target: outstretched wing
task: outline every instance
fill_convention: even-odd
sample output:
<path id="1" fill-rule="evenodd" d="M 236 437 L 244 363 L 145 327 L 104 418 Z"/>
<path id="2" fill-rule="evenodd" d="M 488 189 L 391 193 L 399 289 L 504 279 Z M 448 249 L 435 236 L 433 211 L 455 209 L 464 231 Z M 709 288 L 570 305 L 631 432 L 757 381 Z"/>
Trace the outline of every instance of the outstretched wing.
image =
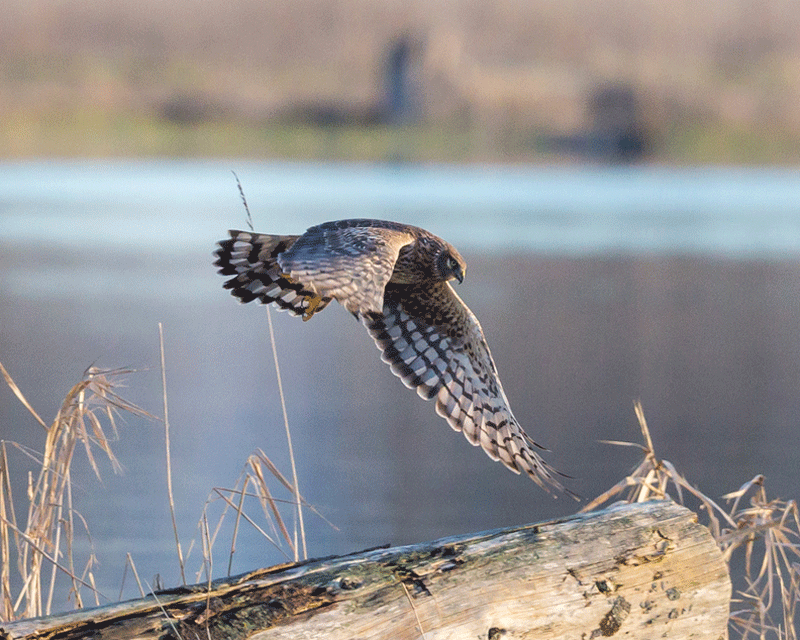
<path id="1" fill-rule="evenodd" d="M 365 313 L 380 312 L 383 305 L 384 290 L 391 277 L 401 248 L 413 241 L 415 237 L 402 226 L 367 220 L 347 220 L 322 224 L 311 228 L 278 257 L 278 262 L 284 273 L 289 275 L 291 280 L 302 283 L 322 296 L 337 299 L 349 311 L 359 317 Z"/>
<path id="2" fill-rule="evenodd" d="M 426 282 L 415 285 L 387 285 L 383 313 L 365 317 L 363 321 L 382 353 L 382 358 L 407 387 L 414 389 L 425 399 L 436 399 L 436 410 L 454 430 L 463 432 L 470 443 L 481 446 L 492 459 L 497 460 L 516 473 L 524 472 L 547 491 L 549 486 L 565 490 L 555 476 L 557 472 L 548 465 L 534 449 L 537 445 L 524 431 L 512 413 L 478 320 L 457 295 L 449 283 Z"/>
<path id="3" fill-rule="evenodd" d="M 219 267 L 219 274 L 232 277 L 224 283 L 224 287 L 231 290 L 232 294 L 244 303 L 257 299 L 265 304 L 276 303 L 281 310 L 287 310 L 296 315 L 304 315 L 315 293 L 307 288 L 303 283 L 286 278 L 276 259 L 297 241 L 298 236 L 284 236 L 261 234 L 243 231 L 230 230 L 230 239 L 219 242 L 219 247 L 215 253 L 217 259 L 214 264 Z M 329 297 L 322 299 L 315 309 L 318 313 L 331 301 Z"/>

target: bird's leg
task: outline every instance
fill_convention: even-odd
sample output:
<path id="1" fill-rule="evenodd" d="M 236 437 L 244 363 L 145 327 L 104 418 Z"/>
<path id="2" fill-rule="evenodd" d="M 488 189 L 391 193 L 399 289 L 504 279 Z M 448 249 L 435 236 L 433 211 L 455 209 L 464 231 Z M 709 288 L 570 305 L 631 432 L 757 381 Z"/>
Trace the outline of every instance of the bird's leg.
<path id="1" fill-rule="evenodd" d="M 307 306 L 302 317 L 303 321 L 308 321 L 313 316 L 322 300 L 322 296 L 316 293 L 306 296 L 303 298 L 307 302 Z M 297 282 L 287 273 L 279 272 L 279 277 L 283 278 L 290 283 Z"/>
<path id="2" fill-rule="evenodd" d="M 317 308 L 322 300 L 322 296 L 318 294 L 314 294 L 313 296 L 308 296 L 304 299 L 309 303 L 303 315 L 303 321 L 308 321 L 314 314 Z"/>

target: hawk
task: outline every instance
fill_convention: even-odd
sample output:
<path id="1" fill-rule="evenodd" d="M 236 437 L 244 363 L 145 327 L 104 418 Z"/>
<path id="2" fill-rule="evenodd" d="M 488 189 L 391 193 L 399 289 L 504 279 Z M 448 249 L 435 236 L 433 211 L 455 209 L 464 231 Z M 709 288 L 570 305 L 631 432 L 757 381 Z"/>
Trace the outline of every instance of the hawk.
<path id="1" fill-rule="evenodd" d="M 223 285 L 243 303 L 260 300 L 308 320 L 335 299 L 365 325 L 394 374 L 426 400 L 436 399 L 436 412 L 473 444 L 517 474 L 525 473 L 548 492 L 550 487 L 566 490 L 555 477 L 558 473 L 544 461 L 534 447 L 540 447 L 526 434 L 512 413 L 479 321 L 452 288 L 451 280 L 463 281 L 466 265 L 456 248 L 424 229 L 400 223 L 367 219 L 332 221 L 309 228 L 303 235 L 268 235 L 231 229 L 230 238 L 219 242 L 215 264 L 223 276 L 231 276 Z"/>

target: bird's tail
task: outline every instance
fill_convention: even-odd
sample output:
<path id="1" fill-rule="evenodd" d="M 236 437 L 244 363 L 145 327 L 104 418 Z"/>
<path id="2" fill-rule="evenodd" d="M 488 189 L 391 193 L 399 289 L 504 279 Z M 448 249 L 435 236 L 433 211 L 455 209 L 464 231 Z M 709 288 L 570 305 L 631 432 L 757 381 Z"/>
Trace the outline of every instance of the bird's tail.
<path id="1" fill-rule="evenodd" d="M 282 310 L 287 310 L 296 315 L 303 315 L 307 313 L 310 302 L 316 298 L 315 292 L 308 289 L 301 283 L 294 281 L 281 272 L 277 259 L 279 255 L 290 248 L 299 236 L 284 236 L 260 234 L 245 231 L 231 230 L 229 239 L 221 241 L 215 253 L 216 258 L 214 265 L 219 267 L 218 272 L 224 276 L 232 276 L 222 285 L 243 303 L 250 302 L 256 299 L 265 304 L 274 303 Z M 321 299 L 311 312 L 321 311 L 330 299 Z"/>

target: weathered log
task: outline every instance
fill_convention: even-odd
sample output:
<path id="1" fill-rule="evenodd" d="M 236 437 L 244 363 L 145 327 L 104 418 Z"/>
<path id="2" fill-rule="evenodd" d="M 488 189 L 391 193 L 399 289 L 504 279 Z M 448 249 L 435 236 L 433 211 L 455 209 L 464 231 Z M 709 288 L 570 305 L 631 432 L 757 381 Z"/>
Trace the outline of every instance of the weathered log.
<path id="1" fill-rule="evenodd" d="M 449 639 L 574 638 L 585 639 L 617 635 L 633 638 L 706 638 L 714 640 L 725 638 L 731 587 L 726 565 L 708 530 L 697 523 L 695 513 L 666 500 L 614 507 L 550 522 L 443 539 L 430 543 L 377 550 L 274 567 L 202 585 L 173 589 L 137 600 L 38 619 L 0 624 L 0 636 L 5 640 L 91 638 L 95 640 L 231 638 L 258 640 L 312 638 Z"/>

